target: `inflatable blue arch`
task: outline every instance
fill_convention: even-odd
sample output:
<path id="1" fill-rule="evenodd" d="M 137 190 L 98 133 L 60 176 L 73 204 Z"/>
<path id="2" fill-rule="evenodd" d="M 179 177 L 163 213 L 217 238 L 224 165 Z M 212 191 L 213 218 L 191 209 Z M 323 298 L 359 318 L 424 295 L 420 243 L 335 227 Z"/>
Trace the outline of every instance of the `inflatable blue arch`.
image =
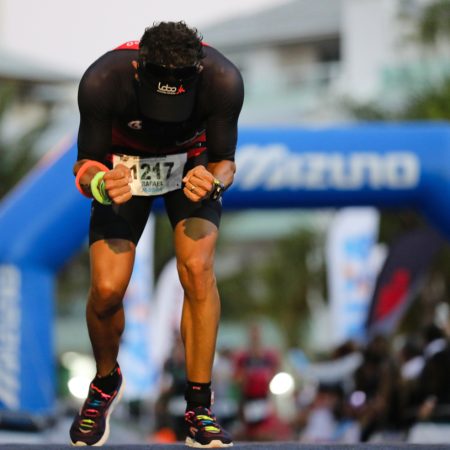
<path id="1" fill-rule="evenodd" d="M 446 124 L 380 124 L 314 129 L 286 128 L 241 128 L 237 159 L 238 170 L 235 182 L 224 198 L 225 210 L 255 208 L 309 208 L 357 205 L 373 205 L 377 207 L 412 208 L 419 210 L 446 236 L 450 238 L 450 126 Z M 76 191 L 71 173 L 76 156 L 76 143 L 49 155 L 0 203 L 0 368 L 0 412 L 18 412 L 33 416 L 52 415 L 55 402 L 54 355 L 52 334 L 55 274 L 87 241 L 90 202 Z"/>

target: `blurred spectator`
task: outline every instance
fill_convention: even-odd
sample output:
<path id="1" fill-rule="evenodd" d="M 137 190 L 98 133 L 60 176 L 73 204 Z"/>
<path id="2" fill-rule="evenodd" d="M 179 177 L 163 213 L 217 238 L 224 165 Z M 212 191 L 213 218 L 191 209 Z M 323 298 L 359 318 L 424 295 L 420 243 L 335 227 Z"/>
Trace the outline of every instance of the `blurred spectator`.
<path id="1" fill-rule="evenodd" d="M 213 394 L 213 398 L 215 406 L 215 413 L 220 420 L 224 427 L 232 429 L 238 417 L 238 393 L 234 378 L 234 372 L 233 355 L 231 350 L 227 348 L 221 348 L 216 352 L 213 368 L 213 381 L 212 386 Z"/>
<path id="2" fill-rule="evenodd" d="M 398 400 L 396 396 L 395 383 L 397 379 L 397 366 L 391 356 L 389 345 L 386 336 L 376 336 L 367 345 L 361 366 L 355 371 L 353 379 L 354 385 L 354 390 L 350 396 L 349 401 L 350 414 L 359 422 L 361 432 L 360 441 L 365 442 L 373 438 L 375 433 L 381 433 L 396 426 L 397 419 L 394 414 L 398 409 Z"/>
<path id="3" fill-rule="evenodd" d="M 344 391 L 341 385 L 337 383 L 332 385 L 320 384 L 312 402 L 307 408 L 301 410 L 298 418 L 301 429 L 299 440 L 303 443 L 353 443 L 358 442 L 359 436 L 359 430 L 354 425 L 352 421 L 348 420 L 344 417 Z"/>
<path id="4" fill-rule="evenodd" d="M 269 393 L 269 384 L 274 375 L 278 372 L 280 365 L 280 360 L 278 354 L 275 350 L 264 347 L 262 339 L 261 329 L 258 324 L 252 324 L 249 329 L 247 348 L 237 353 L 235 367 L 235 378 L 240 386 L 242 397 L 246 399 L 256 399 L 267 398 Z"/>
<path id="5" fill-rule="evenodd" d="M 415 443 L 426 442 L 440 443 L 449 442 L 450 436 L 450 346 L 446 335 L 442 329 L 435 324 L 431 324 L 425 327 L 423 335 L 425 343 L 424 354 L 424 366 L 419 376 L 417 385 L 415 418 L 416 424 L 411 427 L 408 440 Z"/>
<path id="6" fill-rule="evenodd" d="M 423 344 L 419 337 L 415 336 L 409 336 L 407 339 L 399 354 L 400 370 L 401 379 L 406 382 L 417 379 L 422 371 L 425 361 L 423 354 Z"/>
<path id="7" fill-rule="evenodd" d="M 235 361 L 235 380 L 239 390 L 239 412 L 242 428 L 235 432 L 236 439 L 251 441 L 286 440 L 292 437 L 292 429 L 279 418 L 270 395 L 270 382 L 280 369 L 280 358 L 277 351 L 265 348 L 262 341 L 261 329 L 258 324 L 252 324 L 249 329 L 248 347 L 237 354 Z"/>
<path id="8" fill-rule="evenodd" d="M 425 362 L 423 354 L 423 341 L 420 336 L 411 335 L 407 337 L 397 356 L 398 359 L 399 369 L 397 384 L 398 396 L 398 410 L 399 430 L 404 432 L 407 431 L 415 417 L 416 411 L 415 402 L 415 398 L 418 388 L 420 375 L 423 369 Z"/>
<path id="9" fill-rule="evenodd" d="M 174 345 L 171 353 L 164 365 L 162 386 L 160 390 L 160 394 L 155 405 L 155 431 L 150 440 L 154 442 L 170 442 L 185 439 L 185 423 L 184 419 L 185 407 L 185 401 L 184 396 L 186 379 L 184 346 L 180 335 L 177 335 L 174 341 Z"/>
<path id="10" fill-rule="evenodd" d="M 336 347 L 331 353 L 330 359 L 309 364 L 299 371 L 300 376 L 306 382 L 298 393 L 297 400 L 298 415 L 295 425 L 298 430 L 300 443 L 352 443 L 359 442 L 359 427 L 357 423 L 351 416 L 347 415 L 346 399 L 353 388 L 353 375 L 355 371 L 361 364 L 363 359 L 361 351 L 357 343 L 353 341 L 348 341 Z M 312 383 L 315 379 L 316 386 Z"/>

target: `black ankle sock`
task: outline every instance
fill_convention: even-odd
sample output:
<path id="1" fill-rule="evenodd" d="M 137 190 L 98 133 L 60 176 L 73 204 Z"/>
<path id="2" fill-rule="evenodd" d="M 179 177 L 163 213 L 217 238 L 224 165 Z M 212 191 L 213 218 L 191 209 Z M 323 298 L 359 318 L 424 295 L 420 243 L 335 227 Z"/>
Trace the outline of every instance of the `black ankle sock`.
<path id="1" fill-rule="evenodd" d="M 119 383 L 121 375 L 120 367 L 117 362 L 114 368 L 108 375 L 101 377 L 97 374 L 93 381 L 93 384 L 102 391 L 108 394 L 112 394 L 117 387 Z"/>
<path id="2" fill-rule="evenodd" d="M 208 408 L 210 408 L 211 404 L 211 382 L 207 383 L 199 383 L 187 381 L 185 393 L 185 398 L 187 402 L 186 411 L 189 411 L 201 406 Z"/>

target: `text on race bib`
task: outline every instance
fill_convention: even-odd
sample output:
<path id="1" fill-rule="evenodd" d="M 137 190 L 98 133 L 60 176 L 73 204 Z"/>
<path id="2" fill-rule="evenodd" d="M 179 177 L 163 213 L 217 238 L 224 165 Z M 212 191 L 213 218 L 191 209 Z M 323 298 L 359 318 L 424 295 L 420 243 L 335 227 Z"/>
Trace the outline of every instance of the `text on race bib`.
<path id="1" fill-rule="evenodd" d="M 113 166 L 115 167 L 119 164 L 124 165 L 130 169 L 132 175 L 131 190 L 133 195 L 140 196 L 153 196 L 160 195 L 182 188 L 183 169 L 187 160 L 187 153 L 181 153 L 183 154 L 165 155 L 154 157 L 144 157 L 116 154 L 113 155 Z"/>

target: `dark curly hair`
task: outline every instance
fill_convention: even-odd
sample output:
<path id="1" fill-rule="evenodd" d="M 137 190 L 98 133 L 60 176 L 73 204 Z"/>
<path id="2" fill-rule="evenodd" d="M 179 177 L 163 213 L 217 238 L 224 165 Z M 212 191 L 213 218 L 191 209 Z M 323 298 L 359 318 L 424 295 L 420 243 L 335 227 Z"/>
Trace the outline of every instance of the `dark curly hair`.
<path id="1" fill-rule="evenodd" d="M 200 62 L 204 55 L 202 41 L 202 37 L 196 28 L 189 28 L 184 21 L 178 22 L 161 22 L 146 29 L 140 41 L 139 50 L 139 56 L 140 60 L 149 62 L 160 65 L 170 65 L 176 67 L 182 67 L 194 65 Z"/>

